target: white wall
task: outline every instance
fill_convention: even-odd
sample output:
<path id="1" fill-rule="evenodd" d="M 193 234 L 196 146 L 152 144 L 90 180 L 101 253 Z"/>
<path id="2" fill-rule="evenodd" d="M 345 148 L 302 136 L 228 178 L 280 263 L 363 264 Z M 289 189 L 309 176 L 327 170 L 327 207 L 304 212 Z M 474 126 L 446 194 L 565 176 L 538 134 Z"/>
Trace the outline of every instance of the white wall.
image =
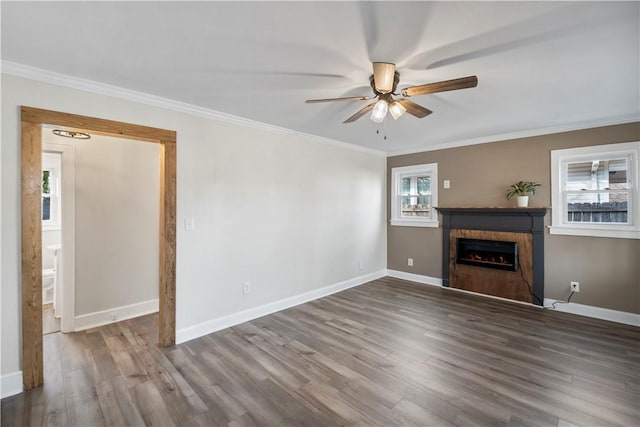
<path id="1" fill-rule="evenodd" d="M 302 136 L 234 124 L 3 74 L 2 100 L 2 375 L 20 370 L 20 277 L 19 106 L 24 105 L 176 130 L 178 135 L 177 254 L 177 330 L 218 318 L 386 269 L 385 157 L 379 154 L 316 141 Z M 185 232 L 184 221 L 189 217 L 195 218 L 195 231 Z M 252 293 L 242 295 L 243 281 L 252 281 Z"/>
<path id="2" fill-rule="evenodd" d="M 159 206 L 160 202 L 159 155 L 160 149 L 158 144 L 93 135 L 91 140 L 75 142 L 75 274 L 75 316 L 82 315 L 153 300 L 158 298 L 159 267 Z"/>

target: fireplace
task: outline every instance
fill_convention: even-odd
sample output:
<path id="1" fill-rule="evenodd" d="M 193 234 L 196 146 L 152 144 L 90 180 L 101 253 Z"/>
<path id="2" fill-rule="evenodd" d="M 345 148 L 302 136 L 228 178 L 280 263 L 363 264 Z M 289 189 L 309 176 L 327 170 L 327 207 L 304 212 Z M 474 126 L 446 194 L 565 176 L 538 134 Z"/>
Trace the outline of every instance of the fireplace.
<path id="1" fill-rule="evenodd" d="M 547 212 L 547 208 L 449 208 L 437 207 L 443 218 L 443 287 L 447 287 L 539 305 L 543 305 L 544 295 L 544 218 Z"/>
<path id="2" fill-rule="evenodd" d="M 456 252 L 455 263 L 494 269 L 512 271 L 518 271 L 518 267 L 517 262 L 518 258 L 517 254 L 518 246 L 516 242 L 464 238 L 456 238 Z"/>

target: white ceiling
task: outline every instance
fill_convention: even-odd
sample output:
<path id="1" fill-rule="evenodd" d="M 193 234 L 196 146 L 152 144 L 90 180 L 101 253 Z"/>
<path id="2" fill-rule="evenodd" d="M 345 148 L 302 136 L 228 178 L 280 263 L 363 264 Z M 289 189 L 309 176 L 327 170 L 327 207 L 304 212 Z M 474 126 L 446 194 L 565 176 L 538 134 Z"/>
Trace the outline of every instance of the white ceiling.
<path id="1" fill-rule="evenodd" d="M 2 2 L 2 60 L 159 96 L 293 130 L 394 153 L 484 141 L 505 137 L 637 120 L 640 114 L 640 2 L 185 2 Z M 305 105 L 304 99 L 372 94 L 368 82 L 372 61 L 395 62 L 400 75 L 399 88 L 472 75 L 478 76 L 479 87 L 410 98 L 435 112 L 421 120 L 406 114 L 396 121 L 388 117 L 377 136 L 377 125 L 365 117 L 350 125 L 341 122 L 364 106 L 368 101 Z"/>

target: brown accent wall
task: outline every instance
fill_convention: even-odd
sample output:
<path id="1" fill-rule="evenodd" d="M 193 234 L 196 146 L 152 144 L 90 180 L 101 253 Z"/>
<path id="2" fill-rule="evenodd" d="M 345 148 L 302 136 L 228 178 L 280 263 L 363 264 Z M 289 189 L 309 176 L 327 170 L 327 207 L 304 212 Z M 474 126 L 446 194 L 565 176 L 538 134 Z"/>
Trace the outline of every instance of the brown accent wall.
<path id="1" fill-rule="evenodd" d="M 426 163 L 438 163 L 438 194 L 440 206 L 455 207 L 515 207 L 515 200 L 506 200 L 505 193 L 510 184 L 520 180 L 540 181 L 542 185 L 536 195 L 530 198 L 530 207 L 551 207 L 550 182 L 550 150 L 640 140 L 640 122 L 611 126 L 432 151 L 389 157 L 387 161 L 388 215 L 390 219 L 390 193 L 391 168 Z M 581 291 L 572 298 L 572 302 L 640 314 L 640 240 L 550 235 L 545 235 L 545 298 L 567 299 L 570 280 L 580 281 Z M 387 263 L 389 269 L 440 278 L 442 274 L 442 229 L 393 226 L 387 225 L 388 243 Z M 443 189 L 443 180 L 450 180 L 451 189 Z M 407 266 L 407 258 L 414 258 L 414 267 Z M 550 213 L 545 219 L 545 225 L 550 225 Z"/>

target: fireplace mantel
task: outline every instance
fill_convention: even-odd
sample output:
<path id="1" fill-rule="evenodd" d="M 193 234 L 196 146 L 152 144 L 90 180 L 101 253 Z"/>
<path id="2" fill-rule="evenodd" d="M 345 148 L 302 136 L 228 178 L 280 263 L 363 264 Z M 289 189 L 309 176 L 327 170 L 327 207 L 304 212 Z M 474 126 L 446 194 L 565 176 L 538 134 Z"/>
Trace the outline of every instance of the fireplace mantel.
<path id="1" fill-rule="evenodd" d="M 469 229 L 503 231 L 538 233 L 544 233 L 544 217 L 548 211 L 547 207 L 524 208 L 480 207 L 435 207 L 443 216 L 443 228 L 447 229 Z"/>
<path id="2" fill-rule="evenodd" d="M 451 230 L 476 230 L 502 232 L 525 233 L 531 234 L 532 242 L 533 281 L 531 285 L 534 296 L 534 304 L 541 305 L 544 297 L 544 218 L 549 209 L 545 207 L 519 208 L 489 207 L 436 207 L 443 217 L 443 258 L 442 262 L 443 270 L 443 286 L 450 287 L 450 278 Z"/>

